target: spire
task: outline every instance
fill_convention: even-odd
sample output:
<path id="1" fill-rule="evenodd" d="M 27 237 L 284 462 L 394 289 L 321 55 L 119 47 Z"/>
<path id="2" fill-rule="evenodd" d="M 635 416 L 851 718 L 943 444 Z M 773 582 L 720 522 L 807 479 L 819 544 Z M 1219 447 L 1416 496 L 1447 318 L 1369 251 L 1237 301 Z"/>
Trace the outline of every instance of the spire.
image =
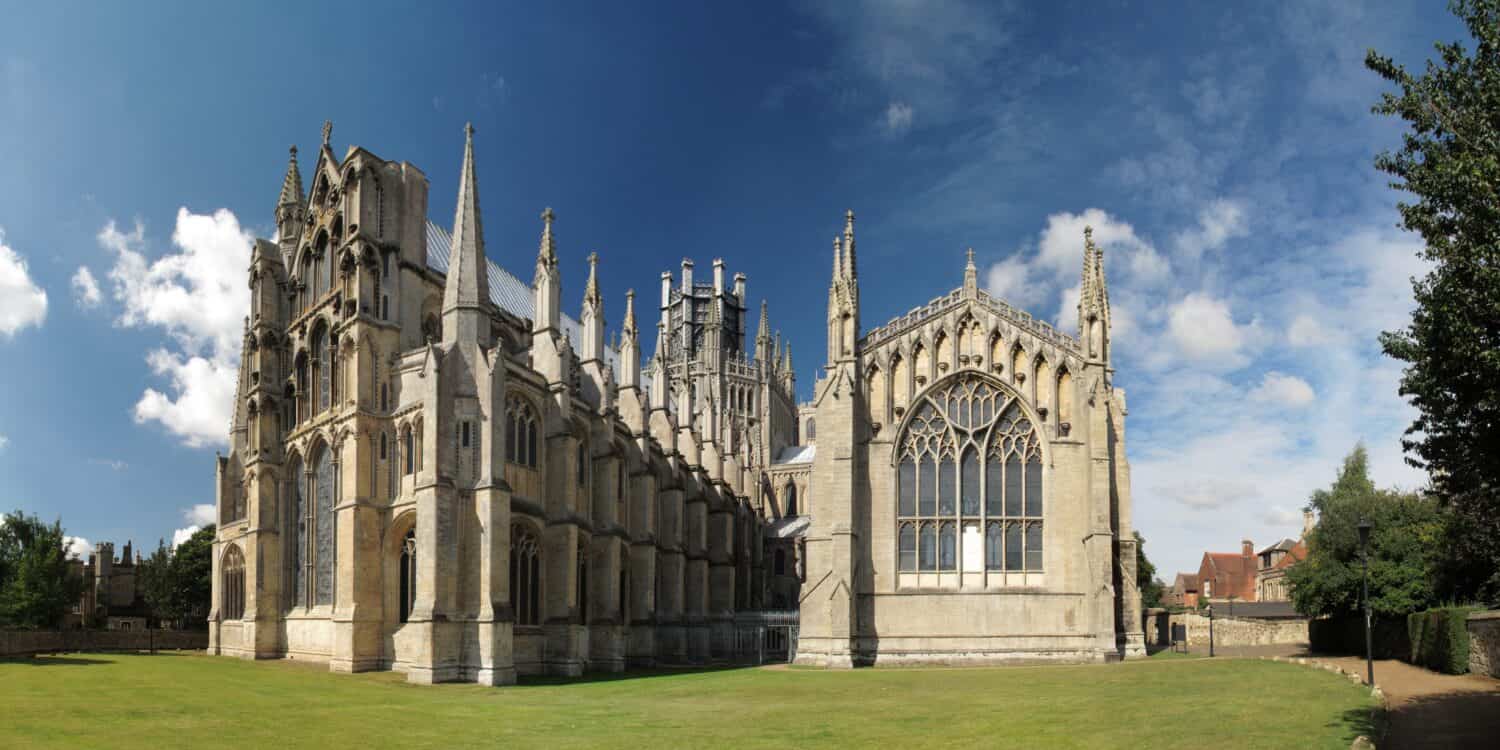
<path id="1" fill-rule="evenodd" d="M 487 342 L 489 327 L 482 317 L 488 300 L 489 288 L 477 182 L 473 153 L 473 126 L 465 125 L 466 141 L 452 235 L 450 262 L 444 290 L 443 309 L 445 338 L 449 341 L 464 340 Z"/>
<path id="2" fill-rule="evenodd" d="M 851 278 L 857 277 L 857 270 L 855 256 L 855 239 L 854 224 L 855 216 L 853 211 L 849 208 L 846 212 L 846 224 L 843 234 L 843 240 L 845 253 L 844 266 L 844 272 Z"/>
<path id="3" fill-rule="evenodd" d="M 555 216 L 550 206 L 542 212 L 540 217 L 543 221 L 543 229 L 540 241 L 533 283 L 534 307 L 534 332 L 559 328 L 561 324 L 560 303 L 561 281 L 552 226 Z"/>
<path id="4" fill-rule="evenodd" d="M 792 357 L 790 341 L 787 341 L 782 362 L 782 370 L 784 374 L 789 375 L 792 373 Z"/>
<path id="5" fill-rule="evenodd" d="M 333 126 L 331 120 L 325 120 L 325 121 L 322 127 L 322 146 L 329 147 L 331 142 L 331 137 Z"/>
<path id="6" fill-rule="evenodd" d="M 1079 338 L 1090 360 L 1101 360 L 1107 363 L 1109 359 L 1109 343 L 1110 315 L 1107 291 L 1103 267 L 1103 250 L 1094 242 L 1092 227 L 1085 227 L 1084 233 L 1085 243 L 1078 313 Z"/>
<path id="7" fill-rule="evenodd" d="M 583 303 L 586 308 L 592 306 L 597 308 L 603 304 L 597 281 L 597 272 L 598 256 L 597 252 L 591 252 L 588 257 L 589 267 L 589 274 L 586 285 Z"/>
<path id="8" fill-rule="evenodd" d="M 633 289 L 628 289 L 626 293 L 626 310 L 623 322 L 623 333 L 633 338 L 638 337 L 638 331 L 634 307 L 634 301 L 635 293 Z"/>
<path id="9" fill-rule="evenodd" d="M 557 263 L 552 227 L 555 216 L 551 208 L 546 207 L 540 217 L 544 223 L 543 231 L 539 245 L 538 262 L 539 266 L 544 264 L 549 267 L 555 267 Z"/>
<path id="10" fill-rule="evenodd" d="M 293 144 L 289 149 L 289 161 L 278 201 L 278 207 L 293 205 L 303 206 L 304 197 L 301 178 L 297 160 L 297 147 Z"/>
<path id="11" fill-rule="evenodd" d="M 769 331 L 768 308 L 767 301 L 763 298 L 761 307 L 759 323 L 756 337 L 757 345 L 761 342 L 769 340 L 770 335 Z"/>
<path id="12" fill-rule="evenodd" d="M 833 240 L 833 285 L 836 286 L 843 276 L 843 269 L 841 243 L 840 238 L 836 236 Z"/>
<path id="13" fill-rule="evenodd" d="M 971 246 L 967 251 L 967 260 L 964 277 L 964 286 L 965 296 L 972 298 L 977 296 L 977 268 L 974 261 L 974 251 Z"/>
<path id="14" fill-rule="evenodd" d="M 587 361 L 592 360 L 602 360 L 604 356 L 604 335 L 603 302 L 597 282 L 598 253 L 590 253 L 588 258 L 589 266 L 589 274 L 586 285 L 581 314 L 582 339 L 581 343 L 583 360 Z"/>

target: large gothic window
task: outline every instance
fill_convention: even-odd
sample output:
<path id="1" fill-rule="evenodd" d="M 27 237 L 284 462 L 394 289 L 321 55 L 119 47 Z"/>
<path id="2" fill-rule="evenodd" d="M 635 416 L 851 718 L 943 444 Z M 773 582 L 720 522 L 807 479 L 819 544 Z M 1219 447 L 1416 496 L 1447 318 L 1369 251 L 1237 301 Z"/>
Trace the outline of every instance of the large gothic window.
<path id="1" fill-rule="evenodd" d="M 537 468 L 537 444 L 538 422 L 534 412 L 528 403 L 519 397 L 512 397 L 507 401 L 505 426 L 506 438 L 505 454 L 508 462 L 532 468 Z"/>
<path id="2" fill-rule="evenodd" d="M 511 605 L 517 625 L 538 625 L 540 621 L 540 585 L 541 581 L 539 547 L 536 535 L 527 527 L 517 523 L 513 528 L 510 567 L 510 587 Z"/>
<path id="3" fill-rule="evenodd" d="M 1043 473 L 1040 436 L 1015 399 L 979 377 L 968 377 L 950 381 L 917 400 L 910 421 L 897 443 L 897 561 L 900 572 L 947 571 L 1041 571 L 1043 563 Z"/>
<path id="4" fill-rule="evenodd" d="M 221 575 L 222 585 L 221 596 L 222 620 L 234 620 L 243 618 L 245 607 L 245 583 L 244 558 L 238 546 L 231 545 L 223 557 Z"/>
<path id="5" fill-rule="evenodd" d="M 335 546 L 334 512 L 335 498 L 335 475 L 330 448 L 324 446 L 319 452 L 315 465 L 314 483 L 315 525 L 315 604 L 332 604 L 334 596 Z"/>
<path id="6" fill-rule="evenodd" d="M 414 606 L 417 580 L 416 575 L 416 566 L 417 562 L 415 528 L 407 531 L 402 544 L 400 562 L 400 585 L 399 622 L 407 623 Z"/>
<path id="7" fill-rule="evenodd" d="M 294 458 L 287 472 L 286 478 L 288 503 L 286 548 L 287 558 L 290 563 L 288 587 L 291 597 L 290 606 L 305 605 L 308 558 L 307 535 L 309 507 L 306 501 L 306 476 L 300 459 Z"/>

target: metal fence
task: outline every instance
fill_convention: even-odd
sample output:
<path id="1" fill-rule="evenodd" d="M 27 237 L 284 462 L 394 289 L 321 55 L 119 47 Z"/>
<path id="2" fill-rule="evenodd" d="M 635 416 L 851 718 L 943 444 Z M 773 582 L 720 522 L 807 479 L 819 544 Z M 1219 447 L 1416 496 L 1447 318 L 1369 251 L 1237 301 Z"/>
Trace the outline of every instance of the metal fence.
<path id="1" fill-rule="evenodd" d="M 739 661 L 758 664 L 781 662 L 790 663 L 795 659 L 799 625 L 799 613 L 795 610 L 779 611 L 750 611 L 736 613 L 734 618 L 736 656 Z"/>

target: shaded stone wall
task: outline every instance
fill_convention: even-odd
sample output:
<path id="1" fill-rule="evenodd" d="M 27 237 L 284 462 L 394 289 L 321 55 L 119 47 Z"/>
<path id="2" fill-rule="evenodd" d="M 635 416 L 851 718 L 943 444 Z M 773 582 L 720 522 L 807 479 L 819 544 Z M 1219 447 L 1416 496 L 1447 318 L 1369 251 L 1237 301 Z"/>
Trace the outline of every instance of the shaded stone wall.
<path id="1" fill-rule="evenodd" d="M 1500 610 L 1472 614 L 1468 616 L 1466 626 L 1470 641 L 1469 658 L 1469 673 L 1500 677 Z"/>
<path id="2" fill-rule="evenodd" d="M 155 630 L 119 631 L 99 630 L 27 631 L 0 631 L 0 658 L 31 656 L 40 653 L 76 651 L 144 651 L 153 649 L 182 650 L 202 650 L 208 647 L 208 633 L 204 631 L 177 631 Z"/>
<path id="3" fill-rule="evenodd" d="M 1308 621 L 1304 618 L 1277 620 L 1264 620 L 1216 616 L 1213 620 L 1213 635 L 1216 646 L 1224 647 L 1237 646 L 1285 645 L 1307 644 L 1308 640 Z M 1170 625 L 1182 624 L 1186 626 L 1187 642 L 1190 646 L 1207 645 L 1209 638 L 1209 618 L 1195 613 L 1179 613 L 1170 615 Z"/>

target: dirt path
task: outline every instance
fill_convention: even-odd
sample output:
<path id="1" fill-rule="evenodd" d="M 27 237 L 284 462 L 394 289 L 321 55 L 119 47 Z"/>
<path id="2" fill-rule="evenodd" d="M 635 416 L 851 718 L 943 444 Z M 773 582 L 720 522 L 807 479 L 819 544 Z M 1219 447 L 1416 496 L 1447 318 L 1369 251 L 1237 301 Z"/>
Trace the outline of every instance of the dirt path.
<path id="1" fill-rule="evenodd" d="M 1483 748 L 1500 747 L 1500 680 L 1478 675 L 1448 675 L 1434 672 L 1396 660 L 1376 660 L 1375 680 L 1385 695 L 1389 709 L 1389 726 L 1381 748 Z M 1300 657 L 1332 665 L 1364 677 L 1367 665 L 1362 658 L 1317 655 L 1309 653 L 1304 646 L 1219 647 L 1216 655 L 1228 657 Z M 1193 654 L 1206 656 L 1206 649 L 1194 648 Z"/>

